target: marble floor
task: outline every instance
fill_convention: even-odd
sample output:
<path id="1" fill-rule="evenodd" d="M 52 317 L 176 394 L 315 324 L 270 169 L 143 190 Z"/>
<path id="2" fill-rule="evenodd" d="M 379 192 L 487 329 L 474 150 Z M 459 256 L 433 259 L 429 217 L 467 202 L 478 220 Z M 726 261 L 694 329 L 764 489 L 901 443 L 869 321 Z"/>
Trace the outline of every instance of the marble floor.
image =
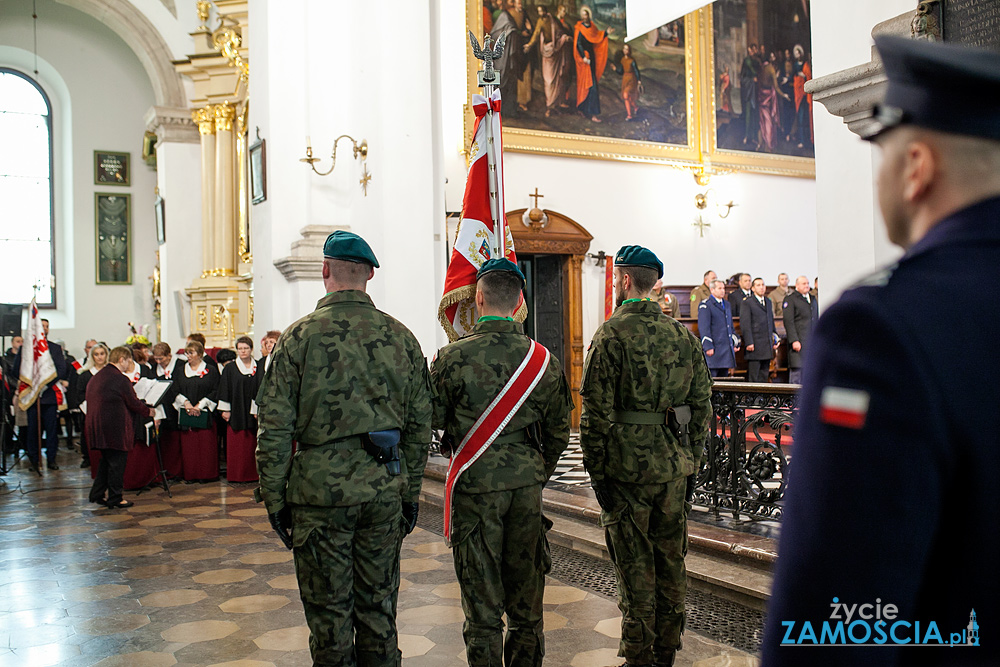
<path id="1" fill-rule="evenodd" d="M 173 486 L 171 498 L 160 488 L 126 496 L 136 504 L 128 510 L 107 510 L 86 502 L 90 474 L 72 465 L 73 453 L 60 453 L 61 470 L 38 478 L 22 465 L 0 480 L 0 667 L 197 665 L 248 667 L 310 665 L 306 628 L 290 555 L 272 533 L 263 508 L 253 502 L 251 485 L 219 483 Z M 403 543 L 398 623 L 404 666 L 451 667 L 465 664 L 461 631 L 463 616 L 449 550 L 438 533 L 418 528 Z M 550 579 L 545 593 L 546 665 L 577 667 L 620 666 L 616 653 L 620 616 L 613 599 Z M 678 666 L 714 667 L 756 665 L 751 656 L 688 631 Z"/>

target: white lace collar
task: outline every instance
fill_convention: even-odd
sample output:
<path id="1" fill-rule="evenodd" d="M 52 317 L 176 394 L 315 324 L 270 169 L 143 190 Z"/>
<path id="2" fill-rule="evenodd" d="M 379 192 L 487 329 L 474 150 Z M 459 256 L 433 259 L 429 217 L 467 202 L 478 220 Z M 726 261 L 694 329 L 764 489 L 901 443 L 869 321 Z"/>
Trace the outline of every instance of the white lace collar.
<path id="1" fill-rule="evenodd" d="M 257 365 L 255 360 L 251 357 L 250 362 L 250 366 L 248 367 L 244 365 L 241 359 L 238 356 L 235 362 L 240 373 L 244 375 L 254 375 L 256 371 Z"/>
<path id="2" fill-rule="evenodd" d="M 207 369 L 207 365 L 203 358 L 202 360 L 197 368 L 192 369 L 189 363 L 184 363 L 185 376 L 189 378 L 192 377 L 203 377 Z"/>

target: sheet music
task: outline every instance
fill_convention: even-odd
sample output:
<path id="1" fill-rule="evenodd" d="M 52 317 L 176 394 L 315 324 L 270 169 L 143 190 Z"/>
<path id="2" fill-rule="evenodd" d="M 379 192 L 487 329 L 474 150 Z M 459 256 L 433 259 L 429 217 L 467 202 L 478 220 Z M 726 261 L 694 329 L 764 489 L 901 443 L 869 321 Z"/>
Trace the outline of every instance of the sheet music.
<path id="1" fill-rule="evenodd" d="M 151 406 L 157 406 L 171 386 L 173 382 L 155 380 L 148 378 L 141 378 L 134 386 L 136 394 L 139 398 Z"/>

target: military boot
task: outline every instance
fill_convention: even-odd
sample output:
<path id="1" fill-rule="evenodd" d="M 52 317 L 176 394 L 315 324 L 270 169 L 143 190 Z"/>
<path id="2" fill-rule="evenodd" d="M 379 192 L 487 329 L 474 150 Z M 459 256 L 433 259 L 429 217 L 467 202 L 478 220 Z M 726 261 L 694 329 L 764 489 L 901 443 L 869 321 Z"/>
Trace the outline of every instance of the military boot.
<path id="1" fill-rule="evenodd" d="M 673 667 L 675 659 L 676 652 L 672 652 L 665 656 L 661 656 L 657 662 L 653 663 L 652 667 Z"/>

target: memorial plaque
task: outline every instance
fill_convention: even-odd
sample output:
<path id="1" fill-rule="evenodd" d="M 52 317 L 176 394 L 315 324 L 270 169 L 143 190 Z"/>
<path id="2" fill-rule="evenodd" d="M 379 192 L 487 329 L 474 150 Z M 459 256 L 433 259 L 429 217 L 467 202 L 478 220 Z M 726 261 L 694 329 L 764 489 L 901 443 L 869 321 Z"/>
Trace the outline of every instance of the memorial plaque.
<path id="1" fill-rule="evenodd" d="M 959 43 L 1000 52 L 1000 0 L 943 0 L 943 37 L 945 41 Z"/>

